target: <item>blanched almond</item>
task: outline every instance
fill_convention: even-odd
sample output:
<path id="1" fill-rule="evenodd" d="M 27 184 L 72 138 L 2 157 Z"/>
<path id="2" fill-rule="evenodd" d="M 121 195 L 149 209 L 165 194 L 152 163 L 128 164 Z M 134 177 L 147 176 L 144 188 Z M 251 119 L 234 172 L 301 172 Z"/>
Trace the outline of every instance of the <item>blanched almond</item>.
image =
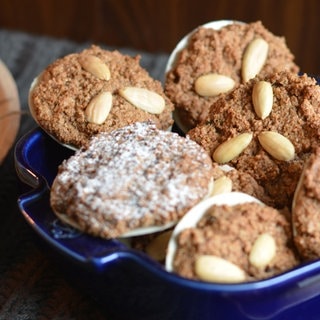
<path id="1" fill-rule="evenodd" d="M 255 83 L 253 87 L 252 96 L 252 100 L 255 111 L 259 118 L 264 119 L 269 115 L 272 110 L 273 102 L 273 92 L 271 83 L 270 83 L 266 81 L 260 81 L 256 83 Z"/>
<path id="2" fill-rule="evenodd" d="M 258 268 L 262 268 L 262 269 L 268 266 L 268 264 L 272 261 L 276 254 L 276 242 L 274 238 L 269 234 L 268 233 L 264 233 L 259 236 L 254 243 L 250 252 L 249 257 L 249 262 L 254 266 Z"/>
<path id="3" fill-rule="evenodd" d="M 239 267 L 231 262 L 220 257 L 215 256 L 211 255 L 200 255 L 195 262 L 195 273 L 201 280 L 210 282 L 229 283 L 237 283 L 245 281 L 246 275 L 244 271 Z"/>
<path id="4" fill-rule="evenodd" d="M 255 38 L 250 42 L 245 50 L 243 57 L 242 66 L 242 78 L 243 82 L 247 82 L 249 80 L 253 78 L 260 72 L 264 65 L 266 61 L 268 55 L 269 45 L 264 39 L 260 38 Z"/>
<path id="5" fill-rule="evenodd" d="M 295 154 L 295 150 L 294 146 L 289 139 L 282 135 L 276 132 L 270 131 L 264 131 L 259 134 L 258 139 L 261 145 L 266 152 L 267 152 L 277 160 L 288 161 L 293 159 Z"/>
<path id="6" fill-rule="evenodd" d="M 209 73 L 211 74 L 206 74 L 201 76 L 196 79 L 195 84 L 195 90 L 199 95 L 204 96 L 215 96 L 229 91 L 234 88 L 235 84 L 235 81 L 231 78 L 227 76 L 218 74 L 216 73 Z"/>
<path id="7" fill-rule="evenodd" d="M 102 80 L 109 80 L 111 75 L 110 74 L 110 70 L 109 68 L 99 57 L 91 55 L 80 55 L 78 59 L 80 64 L 82 68 L 96 77 Z"/>
<path id="8" fill-rule="evenodd" d="M 232 191 L 232 181 L 229 177 L 225 176 L 221 176 L 221 177 L 215 180 L 214 183 L 213 189 L 211 193 L 211 196 Z"/>
<path id="9" fill-rule="evenodd" d="M 165 107 L 165 101 L 163 97 L 157 93 L 144 88 L 134 87 L 127 87 L 119 90 L 120 95 L 133 105 L 138 108 L 152 114 L 158 114 L 162 113 Z"/>
<path id="10" fill-rule="evenodd" d="M 252 139 L 253 135 L 252 133 L 243 133 L 224 142 L 216 148 L 216 149 L 213 154 L 213 160 L 220 164 L 226 163 L 232 160 L 242 153 L 244 150 L 250 143 Z"/>
<path id="11" fill-rule="evenodd" d="M 112 106 L 112 94 L 109 92 L 101 92 L 92 99 L 88 105 L 85 111 L 85 114 L 87 121 L 96 124 L 101 124 L 105 121 L 108 116 Z"/>

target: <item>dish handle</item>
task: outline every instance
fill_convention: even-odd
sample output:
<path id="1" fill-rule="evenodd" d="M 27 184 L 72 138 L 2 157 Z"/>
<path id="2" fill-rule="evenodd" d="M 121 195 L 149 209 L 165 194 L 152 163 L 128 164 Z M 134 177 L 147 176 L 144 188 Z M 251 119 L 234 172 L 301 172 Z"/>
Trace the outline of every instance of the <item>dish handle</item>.
<path id="1" fill-rule="evenodd" d="M 21 194 L 18 198 L 18 206 L 26 221 L 45 242 L 61 253 L 82 262 L 97 261 L 108 261 L 109 257 L 115 258 L 114 253 L 116 252 L 132 250 L 125 243 L 116 239 L 106 240 L 85 234 L 65 224 L 58 219 L 50 207 L 50 186 L 56 173 L 50 168 L 57 168 L 58 164 L 65 158 L 70 155 L 70 150 L 60 147 L 59 152 L 54 153 L 50 147 L 44 148 L 50 143 L 55 143 L 48 139 L 38 127 L 27 134 L 18 141 L 15 148 L 15 167 L 17 175 L 21 182 L 20 186 Z"/>

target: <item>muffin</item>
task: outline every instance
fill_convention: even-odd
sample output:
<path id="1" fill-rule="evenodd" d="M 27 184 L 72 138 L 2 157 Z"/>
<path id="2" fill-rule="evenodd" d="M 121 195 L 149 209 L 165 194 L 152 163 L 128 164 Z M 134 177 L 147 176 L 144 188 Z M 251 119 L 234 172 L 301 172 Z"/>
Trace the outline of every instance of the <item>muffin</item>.
<path id="1" fill-rule="evenodd" d="M 320 232 L 319 228 L 320 214 L 320 147 L 317 147 L 306 162 L 296 190 L 292 207 L 292 219 L 294 234 L 294 238 L 295 244 L 300 254 L 304 259 L 309 260 L 319 259 L 320 255 Z"/>
<path id="2" fill-rule="evenodd" d="M 155 124 L 150 122 L 138 122 L 109 132 L 100 133 L 92 138 L 88 146 L 80 149 L 71 157 L 62 163 L 51 188 L 50 201 L 53 210 L 61 220 L 84 232 L 104 238 L 114 238 L 154 232 L 171 227 L 192 207 L 208 195 L 212 185 L 212 161 L 205 151 L 192 140 L 182 137 L 175 133 L 157 129 Z"/>
<path id="3" fill-rule="evenodd" d="M 221 93 L 230 91 L 240 83 L 244 82 L 258 74 L 263 77 L 283 70 L 297 73 L 299 69 L 295 63 L 293 55 L 287 46 L 284 38 L 276 36 L 266 29 L 260 21 L 248 24 L 230 21 L 229 25 L 224 26 L 218 30 L 212 29 L 217 25 L 211 24 L 206 27 L 199 27 L 188 36 L 187 46 L 177 53 L 173 64 L 166 74 L 165 87 L 165 92 L 175 105 L 174 117 L 175 121 L 182 131 L 186 132 L 201 122 L 206 119 L 211 105 Z"/>
<path id="4" fill-rule="evenodd" d="M 210 206 L 193 226 L 185 227 L 176 236 L 177 247 L 173 259 L 173 272 L 190 279 L 212 282 L 233 283 L 259 280 L 268 278 L 289 270 L 298 265 L 299 259 L 296 254 L 292 240 L 291 227 L 288 211 L 280 211 L 257 202 L 245 202 L 233 205 L 223 204 L 215 204 Z M 228 195 L 232 198 L 232 192 Z"/>
<path id="5" fill-rule="evenodd" d="M 200 144 L 217 163 L 226 163 L 241 172 L 245 172 L 251 175 L 259 185 L 263 187 L 266 193 L 273 202 L 268 204 L 276 208 L 291 207 L 293 197 L 304 163 L 312 151 L 318 144 L 320 136 L 320 88 L 314 79 L 305 75 L 300 76 L 289 72 L 281 72 L 264 78 L 259 76 L 239 86 L 230 93 L 223 94 L 211 107 L 209 114 L 204 122 L 188 132 L 190 138 Z M 252 102 L 257 98 L 261 100 L 257 105 Z M 262 83 L 263 90 L 254 90 L 260 88 Z M 261 114 L 262 109 L 268 113 Z"/>
<path id="6" fill-rule="evenodd" d="M 160 82 L 150 77 L 147 71 L 140 66 L 140 56 L 133 57 L 123 54 L 118 51 L 109 51 L 96 46 L 92 46 L 78 53 L 72 53 L 53 62 L 36 78 L 31 87 L 29 97 L 29 104 L 32 115 L 41 127 L 45 129 L 48 133 L 62 143 L 78 148 L 86 144 L 93 135 L 102 132 L 109 132 L 138 121 L 153 121 L 159 129 L 166 130 L 172 126 L 173 121 L 172 117 L 173 105 L 169 99 L 164 95 L 162 86 Z"/>

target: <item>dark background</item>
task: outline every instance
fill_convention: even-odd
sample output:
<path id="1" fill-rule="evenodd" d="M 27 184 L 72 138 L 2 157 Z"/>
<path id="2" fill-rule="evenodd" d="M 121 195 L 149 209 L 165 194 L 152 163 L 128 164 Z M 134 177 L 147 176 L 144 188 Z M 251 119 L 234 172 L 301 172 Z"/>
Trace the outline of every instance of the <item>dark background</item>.
<path id="1" fill-rule="evenodd" d="M 0 28 L 8 28 L 14 30 L 24 31 L 39 35 L 46 35 L 73 40 L 78 42 L 89 41 L 114 46 L 123 46 L 151 52 L 160 52 L 169 53 L 181 37 L 200 24 L 219 19 L 234 19 L 249 22 L 260 20 L 274 34 L 284 36 L 289 47 L 296 57 L 297 64 L 301 67 L 301 71 L 313 74 L 320 74 L 320 43 L 319 39 L 320 23 L 319 15 L 320 9 L 320 1 L 315 0 L 172 0 L 49 0 L 0 0 Z"/>
<path id="2" fill-rule="evenodd" d="M 314 0 L 131 0 L 0 0 L 0 58 L 12 73 L 18 88 L 23 112 L 18 138 L 36 125 L 26 111 L 28 106 L 27 100 L 29 88 L 32 81 L 50 62 L 69 53 L 84 49 L 89 41 L 108 46 L 131 48 L 128 53 L 134 55 L 142 52 L 142 65 L 149 71 L 151 76 L 160 80 L 163 76 L 168 54 L 182 37 L 200 24 L 219 19 L 232 19 L 248 22 L 260 20 L 274 34 L 284 36 L 302 71 L 316 75 L 320 75 L 320 43 L 319 39 L 320 21 L 318 17 L 320 10 L 320 1 Z M 15 174 L 13 156 L 14 146 L 0 168 L 0 319 L 31 320 L 82 320 L 93 319 L 98 320 L 115 319 L 104 315 L 114 309 L 112 305 L 99 306 L 85 292 L 81 292 L 69 284 L 68 279 L 63 275 L 53 259 L 49 259 L 48 252 L 39 249 L 36 235 L 26 222 L 17 207 L 17 198 L 21 193 L 19 181 Z"/>

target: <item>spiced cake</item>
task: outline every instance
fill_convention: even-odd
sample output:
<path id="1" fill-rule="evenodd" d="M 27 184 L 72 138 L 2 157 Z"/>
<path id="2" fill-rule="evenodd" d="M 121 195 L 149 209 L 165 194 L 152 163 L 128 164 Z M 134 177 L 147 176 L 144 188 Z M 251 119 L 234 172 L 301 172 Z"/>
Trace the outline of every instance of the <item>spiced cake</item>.
<path id="1" fill-rule="evenodd" d="M 206 119 L 211 105 L 221 93 L 229 91 L 236 87 L 239 83 L 243 83 L 258 74 L 263 77 L 283 70 L 297 73 L 299 68 L 294 61 L 294 57 L 287 45 L 284 37 L 276 36 L 264 27 L 260 21 L 246 24 L 234 21 L 218 30 L 208 27 L 199 27 L 188 36 L 187 46 L 177 53 L 173 65 L 167 73 L 165 83 L 165 92 L 175 105 L 174 118 L 179 127 L 186 132 L 201 122 Z"/>
<path id="2" fill-rule="evenodd" d="M 292 220 L 295 244 L 302 257 L 307 260 L 312 260 L 320 258 L 320 230 L 319 226 L 320 222 L 320 147 L 317 147 L 306 162 L 296 190 L 292 207 Z"/>
<path id="3" fill-rule="evenodd" d="M 87 233 L 105 238 L 114 238 L 123 236 L 138 229 L 149 232 L 154 232 L 173 225 L 192 207 L 208 195 L 212 184 L 212 161 L 205 151 L 195 142 L 172 132 L 157 129 L 155 124 L 150 122 L 138 122 L 109 132 L 103 132 L 93 137 L 87 147 L 83 147 L 72 156 L 61 164 L 51 189 L 50 202 L 53 210 L 61 220 Z"/>
<path id="4" fill-rule="evenodd" d="M 269 204 L 276 208 L 291 207 L 293 197 L 304 163 L 319 143 L 320 135 L 320 88 L 317 84 L 315 79 L 304 75 L 299 75 L 288 72 L 282 72 L 265 77 L 258 76 L 244 84 L 241 84 L 231 92 L 224 94 L 211 106 L 210 111 L 205 121 L 188 132 L 188 136 L 199 144 L 205 149 L 215 162 L 228 164 L 241 172 L 245 172 L 251 175 L 259 185 L 263 187 L 269 198 L 274 202 Z M 269 110 L 262 117 L 258 109 L 259 109 Z M 264 89 L 256 91 L 253 89 L 263 84 Z M 260 99 L 258 106 L 253 103 L 255 97 Z"/>
<path id="5" fill-rule="evenodd" d="M 101 132 L 109 132 L 138 121 L 153 121 L 159 129 L 167 130 L 171 127 L 173 122 L 172 118 L 173 104 L 165 95 L 160 81 L 154 80 L 140 64 L 140 56 L 131 57 L 118 51 L 110 51 L 94 45 L 80 52 L 67 55 L 51 63 L 35 80 L 30 88 L 29 103 L 31 113 L 40 126 L 60 142 L 77 148 L 87 143 L 92 136 Z"/>
<path id="6" fill-rule="evenodd" d="M 190 279 L 212 282 L 233 283 L 260 280 L 271 277 L 293 268 L 298 265 L 299 261 L 293 245 L 290 219 L 288 211 L 282 211 L 254 202 L 249 202 L 233 205 L 213 205 L 205 212 L 195 226 L 183 229 L 176 237 L 177 246 L 173 261 L 173 272 Z"/>

